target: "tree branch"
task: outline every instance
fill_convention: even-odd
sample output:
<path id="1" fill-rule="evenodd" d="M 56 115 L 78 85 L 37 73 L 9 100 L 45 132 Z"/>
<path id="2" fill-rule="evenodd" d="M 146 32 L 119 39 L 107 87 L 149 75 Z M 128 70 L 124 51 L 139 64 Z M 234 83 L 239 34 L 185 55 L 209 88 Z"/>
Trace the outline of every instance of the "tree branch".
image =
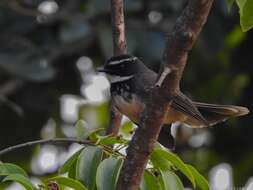
<path id="1" fill-rule="evenodd" d="M 124 11 L 123 0 L 111 0 L 111 16 L 113 32 L 113 47 L 114 55 L 120 55 L 125 53 L 126 49 L 125 29 L 124 16 Z M 115 107 L 113 101 L 111 101 L 110 104 L 110 121 L 109 126 L 107 130 L 107 134 L 111 134 L 116 136 L 118 133 L 122 117 L 122 115 Z"/>
<path id="2" fill-rule="evenodd" d="M 110 100 L 110 106 L 109 104 L 110 108 L 109 110 L 110 116 L 109 125 L 106 131 L 107 134 L 112 134 L 113 136 L 117 136 L 121 123 L 122 118 L 122 114 L 118 111 L 114 105 L 114 104 L 113 100 Z"/>
<path id="3" fill-rule="evenodd" d="M 182 73 L 186 64 L 188 53 L 191 49 L 197 38 L 202 28 L 205 23 L 213 2 L 213 0 L 189 0 L 187 6 L 184 10 L 181 15 L 177 20 L 174 27 L 172 32 L 168 37 L 167 45 L 165 50 L 163 59 L 164 65 L 162 65 L 158 79 L 158 82 L 163 76 L 164 72 L 167 72 L 165 68 L 169 69 L 170 71 L 166 76 L 162 82 L 161 87 L 166 96 L 173 90 L 179 90 L 179 85 L 182 75 Z"/>
<path id="4" fill-rule="evenodd" d="M 211 8 L 213 0 L 189 0 L 187 5 L 183 12 L 176 22 L 172 32 L 168 39 L 166 49 L 164 53 L 163 63 L 161 66 L 160 72 L 156 84 L 151 91 L 149 100 L 146 103 L 147 106 L 142 115 L 142 124 L 136 131 L 127 151 L 127 156 L 122 168 L 117 186 L 117 190 L 134 190 L 138 189 L 149 157 L 154 148 L 154 145 L 158 136 L 167 112 L 168 107 L 173 97 L 179 90 L 179 85 L 184 68 L 186 64 L 188 53 L 191 49 L 195 41 L 205 22 Z"/>
<path id="5" fill-rule="evenodd" d="M 114 153 L 125 158 L 125 155 L 121 153 L 117 150 L 115 150 L 111 147 L 106 145 L 98 144 L 97 144 L 94 142 L 87 140 L 82 140 L 66 138 L 56 138 L 52 139 L 49 139 L 37 140 L 24 143 L 16 145 L 0 150 L 0 157 L 5 154 L 19 149 L 29 147 L 34 145 L 51 144 L 58 144 L 63 143 L 67 144 L 76 143 L 89 146 L 100 146 L 105 150 L 111 153 Z"/>
<path id="6" fill-rule="evenodd" d="M 69 144 L 74 143 L 82 144 L 83 145 L 96 146 L 95 144 L 89 141 L 80 140 L 74 139 L 60 138 L 57 138 L 53 139 L 49 139 L 37 140 L 24 143 L 12 146 L 4 149 L 0 151 L 0 156 L 4 155 L 5 154 L 16 150 L 19 149 L 32 146 L 39 144 L 41 145 L 44 144 L 54 144 L 65 143 Z"/>
<path id="7" fill-rule="evenodd" d="M 114 55 L 120 55 L 125 53 L 126 47 L 125 30 L 124 15 L 124 11 L 123 0 L 111 0 L 111 16 L 113 32 L 113 41 Z"/>

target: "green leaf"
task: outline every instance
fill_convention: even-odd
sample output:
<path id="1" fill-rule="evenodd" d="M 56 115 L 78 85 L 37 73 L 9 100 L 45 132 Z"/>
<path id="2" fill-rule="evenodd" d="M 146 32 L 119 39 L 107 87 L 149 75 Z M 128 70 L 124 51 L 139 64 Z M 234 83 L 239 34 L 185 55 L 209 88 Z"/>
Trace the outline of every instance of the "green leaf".
<path id="1" fill-rule="evenodd" d="M 60 175 L 61 174 L 62 174 L 70 171 L 73 166 L 74 166 L 76 161 L 77 161 L 78 156 L 79 156 L 83 149 L 82 147 L 82 149 L 73 154 L 64 164 L 60 167 L 58 171 Z"/>
<path id="2" fill-rule="evenodd" d="M 248 0 L 236 0 L 236 2 L 240 10 L 243 9 L 244 6 L 246 1 Z"/>
<path id="3" fill-rule="evenodd" d="M 78 120 L 75 126 L 76 130 L 77 139 L 79 140 L 83 140 L 87 139 L 89 135 L 93 132 L 94 128 L 92 131 L 91 127 L 90 129 L 87 123 L 83 120 Z"/>
<path id="4" fill-rule="evenodd" d="M 103 160 L 100 164 L 97 171 L 96 178 L 97 189 L 100 190 L 114 190 L 116 189 L 116 185 L 120 170 L 121 167 L 124 159 L 111 157 L 110 158 Z"/>
<path id="5" fill-rule="evenodd" d="M 94 134 L 96 135 L 96 133 L 102 130 L 104 130 L 104 128 L 97 128 L 91 127 L 83 120 L 79 120 L 76 124 L 75 126 L 76 130 L 76 135 L 78 140 L 86 140 L 86 139 Z"/>
<path id="6" fill-rule="evenodd" d="M 232 5 L 233 5 L 235 0 L 227 0 L 228 11 L 229 10 L 230 12 Z"/>
<path id="7" fill-rule="evenodd" d="M 207 180 L 206 181 L 205 177 L 200 174 L 193 166 L 189 165 L 187 165 L 188 167 L 191 171 L 195 179 L 197 186 L 202 190 L 210 190 L 209 184 Z"/>
<path id="8" fill-rule="evenodd" d="M 88 147 L 84 149 L 79 156 L 77 161 L 76 172 L 76 179 L 80 180 L 82 182 L 91 190 L 95 189 L 96 179 L 97 168 L 102 159 L 102 157 L 103 153 L 101 148 L 95 147 Z"/>
<path id="9" fill-rule="evenodd" d="M 20 167 L 14 164 L 8 163 L 0 163 L 0 176 L 6 176 L 12 174 L 19 174 L 25 177 L 28 177 L 27 173 Z"/>
<path id="10" fill-rule="evenodd" d="M 76 190 L 88 190 L 83 184 L 78 181 L 71 178 L 64 177 L 58 176 L 53 178 L 52 178 L 46 181 L 49 181 L 47 182 L 54 181 L 59 184 L 62 185 L 72 188 Z"/>
<path id="11" fill-rule="evenodd" d="M 145 170 L 143 179 L 141 185 L 140 190 L 161 190 L 161 187 L 159 183 L 157 178 L 150 172 L 146 170 Z"/>
<path id="12" fill-rule="evenodd" d="M 184 190 L 184 187 L 181 181 L 177 175 L 171 171 L 167 170 L 169 171 L 161 171 L 162 179 L 162 185 L 164 190 Z"/>
<path id="13" fill-rule="evenodd" d="M 167 159 L 163 157 L 161 157 L 158 151 L 153 151 L 153 153 L 151 155 L 150 160 L 155 168 L 159 169 L 160 170 L 171 170 L 171 169 L 173 166 L 173 164 Z"/>
<path id="14" fill-rule="evenodd" d="M 8 175 L 8 176 L 4 178 L 2 182 L 9 181 L 14 181 L 21 184 L 24 187 L 28 190 L 34 190 L 34 188 L 32 184 L 27 177 L 24 176 L 20 174 L 12 174 Z"/>
<path id="15" fill-rule="evenodd" d="M 74 179 L 76 179 L 76 171 L 77 159 L 76 162 L 74 162 L 72 166 L 68 172 L 68 177 Z"/>
<path id="16" fill-rule="evenodd" d="M 167 160 L 172 163 L 173 167 L 174 166 L 182 172 L 191 182 L 194 188 L 195 188 L 196 184 L 193 175 L 190 170 L 184 162 L 176 155 L 170 152 L 160 149 L 155 149 L 152 154 L 156 154 L 157 157 L 161 157 Z"/>
<path id="17" fill-rule="evenodd" d="M 134 126 L 132 122 L 130 120 L 129 122 L 125 122 L 120 128 L 120 134 L 121 134 L 125 137 L 129 137 L 129 139 L 132 135 L 134 128 Z"/>
<path id="18" fill-rule="evenodd" d="M 127 141 L 121 138 L 110 135 L 106 135 L 108 136 L 99 136 L 99 144 L 106 145 L 113 145 L 117 143 L 120 144 L 126 144 L 127 142 Z"/>
<path id="19" fill-rule="evenodd" d="M 245 32 L 249 30 L 253 27 L 253 1 L 251 0 L 238 0 L 236 1 L 240 2 L 239 8 L 240 6 L 240 22 L 243 32 Z"/>

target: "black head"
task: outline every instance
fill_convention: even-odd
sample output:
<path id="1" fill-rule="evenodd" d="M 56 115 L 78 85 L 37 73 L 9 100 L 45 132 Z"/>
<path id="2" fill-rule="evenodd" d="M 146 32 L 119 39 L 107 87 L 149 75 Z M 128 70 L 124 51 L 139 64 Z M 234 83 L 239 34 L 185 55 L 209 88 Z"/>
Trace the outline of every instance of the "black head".
<path id="1" fill-rule="evenodd" d="M 98 69 L 99 72 L 104 72 L 110 75 L 118 76 L 122 77 L 126 77 L 131 76 L 137 73 L 138 73 L 140 66 L 140 62 L 137 57 L 131 56 L 132 55 L 123 54 L 125 55 L 116 56 L 112 57 L 106 61 L 105 66 L 102 68 Z"/>

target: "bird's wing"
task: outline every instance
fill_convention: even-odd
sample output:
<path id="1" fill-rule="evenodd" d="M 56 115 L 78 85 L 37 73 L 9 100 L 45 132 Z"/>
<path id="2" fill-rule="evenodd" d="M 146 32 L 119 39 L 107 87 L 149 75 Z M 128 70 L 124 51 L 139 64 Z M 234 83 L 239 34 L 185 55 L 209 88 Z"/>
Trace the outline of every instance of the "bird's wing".
<path id="1" fill-rule="evenodd" d="M 203 116 L 198 109 L 190 99 L 183 94 L 182 93 L 178 93 L 173 99 L 171 106 L 173 109 L 191 118 L 192 119 L 199 121 L 201 123 L 206 126 L 209 126 L 209 124 L 208 122 Z"/>

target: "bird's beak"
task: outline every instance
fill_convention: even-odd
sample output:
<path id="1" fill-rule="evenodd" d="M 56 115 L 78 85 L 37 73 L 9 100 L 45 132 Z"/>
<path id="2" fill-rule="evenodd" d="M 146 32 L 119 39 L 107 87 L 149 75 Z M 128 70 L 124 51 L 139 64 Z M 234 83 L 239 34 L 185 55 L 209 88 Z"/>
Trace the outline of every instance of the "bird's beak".
<path id="1" fill-rule="evenodd" d="M 97 67 L 96 70 L 98 72 L 102 72 L 107 74 L 111 74 L 114 72 L 110 69 L 106 68 L 103 66 L 99 67 Z"/>
<path id="2" fill-rule="evenodd" d="M 105 72 L 106 74 L 106 68 L 105 70 L 104 66 L 100 66 L 102 67 L 99 67 L 95 70 L 98 72 Z"/>

